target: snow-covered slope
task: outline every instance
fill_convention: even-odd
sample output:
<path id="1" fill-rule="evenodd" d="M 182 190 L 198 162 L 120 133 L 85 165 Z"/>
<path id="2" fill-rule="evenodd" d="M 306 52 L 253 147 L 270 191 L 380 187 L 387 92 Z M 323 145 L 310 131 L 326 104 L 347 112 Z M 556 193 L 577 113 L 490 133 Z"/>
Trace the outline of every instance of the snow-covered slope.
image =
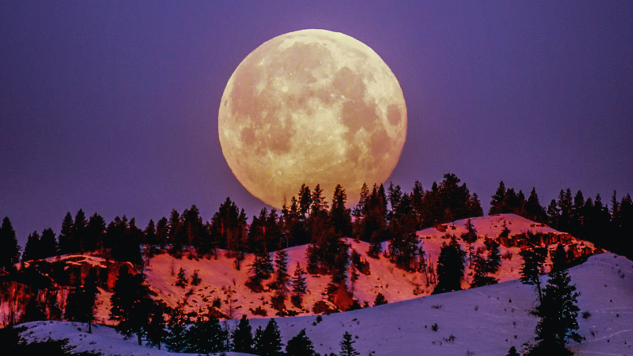
<path id="1" fill-rule="evenodd" d="M 185 258 L 179 259 L 163 254 L 152 259 L 147 271 L 148 281 L 160 298 L 173 308 L 182 303 L 187 311 L 197 311 L 206 308 L 214 299 L 219 298 L 221 302 L 220 310 L 229 317 L 238 318 L 243 314 L 249 317 L 261 317 L 252 312 L 258 308 L 265 310 L 268 317 L 275 316 L 277 312 L 269 306 L 273 292 L 253 293 L 245 285 L 248 275 L 248 269 L 254 259 L 252 255 L 247 256 L 239 271 L 234 268 L 234 260 L 226 257 L 222 254 L 216 259 L 195 261 Z M 371 306 L 378 293 L 382 293 L 390 303 L 431 294 L 434 285 L 428 285 L 424 274 L 419 272 L 411 273 L 401 270 L 383 256 L 378 259 L 367 257 L 368 243 L 346 239 L 352 249 L 359 253 L 369 264 L 370 275 L 361 274 L 355 285 L 354 295 L 362 306 L 366 302 Z M 578 240 L 568 235 L 513 214 L 503 214 L 470 219 L 480 237 L 472 246 L 473 250 L 484 247 L 484 237 L 496 238 L 506 226 L 511 236 L 528 232 L 565 235 L 569 242 L 579 248 L 594 250 L 593 244 Z M 453 223 L 444 225 L 445 231 L 440 231 L 436 228 L 430 228 L 417 232 L 429 263 L 435 267 L 443 242 L 447 242 L 446 234 L 459 236 L 467 231 L 466 226 L 468 220 L 460 220 Z M 331 277 L 326 275 L 307 275 L 307 282 L 309 291 L 304 300 L 304 310 L 294 309 L 289 301 L 285 305 L 300 315 L 313 315 L 312 308 L 316 302 L 327 299 L 325 291 Z M 503 259 L 500 270 L 494 277 L 501 282 L 519 278 L 519 271 L 522 261 L 519 255 L 520 247 L 501 247 L 502 255 L 513 255 L 509 258 Z M 306 269 L 306 245 L 288 248 L 288 268 L 291 276 L 297 263 Z M 184 269 L 189 278 L 196 269 L 202 280 L 201 285 L 182 288 L 175 286 L 177 274 L 180 268 Z M 467 267 L 463 287 L 468 288 L 472 279 L 472 270 Z M 101 312 L 102 322 L 106 322 L 107 313 Z M 108 300 L 102 299 L 103 306 L 108 307 Z M 467 245 L 458 239 L 466 251 Z M 382 249 L 387 250 L 386 241 Z"/>
<path id="2" fill-rule="evenodd" d="M 537 318 L 531 314 L 537 298 L 534 289 L 517 281 L 510 281 L 496 285 L 413 299 L 371 308 L 322 316 L 322 322 L 317 322 L 317 316 L 277 318 L 284 343 L 304 328 L 320 354 L 339 351 L 339 343 L 345 330 L 355 336 L 355 348 L 364 356 L 375 350 L 375 355 L 505 355 L 512 345 L 519 349 L 524 342 L 533 342 Z M 571 280 L 581 294 L 577 301 L 581 312 L 590 312 L 587 318 L 579 317 L 580 335 L 587 339 L 580 344 L 574 343 L 569 346 L 578 355 L 633 355 L 633 262 L 617 255 L 606 253 L 593 256 L 585 263 L 570 270 Z M 106 326 L 96 327 L 94 334 L 88 335 L 81 324 L 58 322 L 38 322 L 26 324 L 29 328 L 23 335 L 31 339 L 70 338 L 70 344 L 79 346 L 77 351 L 92 349 L 100 351 L 107 355 L 163 355 L 167 353 L 136 346 L 133 340 L 125 341 Z M 269 319 L 253 319 L 250 324 L 255 328 L 266 324 Z M 233 327 L 237 321 L 228 321 Z M 544 283 L 548 276 L 542 276 Z M 432 330 L 437 324 L 437 331 Z"/>

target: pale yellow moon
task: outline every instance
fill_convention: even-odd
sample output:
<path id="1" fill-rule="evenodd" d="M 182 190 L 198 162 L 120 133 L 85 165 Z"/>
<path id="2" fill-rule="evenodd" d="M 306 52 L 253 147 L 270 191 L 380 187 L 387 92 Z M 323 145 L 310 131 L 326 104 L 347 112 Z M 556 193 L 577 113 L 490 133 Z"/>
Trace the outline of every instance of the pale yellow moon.
<path id="1" fill-rule="evenodd" d="M 369 47 L 356 39 L 341 33 L 311 29 L 288 33 L 274 38 L 260 45 L 241 62 L 228 81 L 220 103 L 218 126 L 220 142 L 225 159 L 235 176 L 250 193 L 269 205 L 279 208 L 297 194 L 301 185 L 305 183 L 312 189 L 319 183 L 329 202 L 336 185 L 341 184 L 347 191 L 349 205 L 358 203 L 361 185 L 366 182 L 370 188 L 374 183 L 381 184 L 388 178 L 398 162 L 406 138 L 407 112 L 404 97 L 398 81 L 386 63 Z"/>

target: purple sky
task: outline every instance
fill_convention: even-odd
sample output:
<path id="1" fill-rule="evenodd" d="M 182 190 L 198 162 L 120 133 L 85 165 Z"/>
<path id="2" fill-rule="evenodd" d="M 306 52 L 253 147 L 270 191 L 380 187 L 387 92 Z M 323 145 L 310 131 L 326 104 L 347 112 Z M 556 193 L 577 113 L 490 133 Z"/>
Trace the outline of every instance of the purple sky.
<path id="1" fill-rule="evenodd" d="M 300 29 L 317 28 L 343 32 L 369 45 L 384 59 L 399 80 L 408 106 L 408 136 L 400 161 L 390 179 L 409 192 L 416 179 L 427 189 L 447 172 L 455 173 L 481 198 L 485 211 L 499 181 L 528 193 L 534 185 L 544 205 L 563 188 L 581 189 L 586 197 L 601 194 L 606 203 L 614 191 L 633 194 L 633 1 L 563 1 L 431 2 L 385 2 L 318 1 L 306 6 L 284 1 L 117 2 L 113 1 L 0 1 L 0 218 L 9 215 L 22 245 L 30 231 L 51 227 L 58 233 L 64 214 L 83 208 L 88 215 L 98 212 L 109 221 L 117 215 L 136 217 L 140 225 L 196 204 L 207 221 L 228 195 L 251 216 L 266 206 L 248 193 L 233 176 L 222 155 L 217 132 L 217 112 L 225 83 L 242 59 L 260 44 L 275 36 Z"/>

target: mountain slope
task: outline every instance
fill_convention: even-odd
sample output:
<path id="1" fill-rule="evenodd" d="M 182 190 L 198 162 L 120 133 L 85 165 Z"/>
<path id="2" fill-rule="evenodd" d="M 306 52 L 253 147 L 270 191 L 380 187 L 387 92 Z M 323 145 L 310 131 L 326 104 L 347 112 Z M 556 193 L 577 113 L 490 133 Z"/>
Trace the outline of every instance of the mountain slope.
<path id="1" fill-rule="evenodd" d="M 244 285 L 248 277 L 248 269 L 254 257 L 248 254 L 239 271 L 235 269 L 233 260 L 222 254 L 217 259 L 205 260 L 176 259 L 164 253 L 152 259 L 147 270 L 148 281 L 161 299 L 171 306 L 184 305 L 185 311 L 194 312 L 204 309 L 216 299 L 221 303 L 219 310 L 230 318 L 238 318 L 244 314 L 248 317 L 262 317 L 252 312 L 258 309 L 266 311 L 267 316 L 276 316 L 276 311 L 271 308 L 270 301 L 273 291 L 266 290 L 262 293 L 254 293 Z M 398 268 L 383 255 L 376 259 L 367 256 L 368 243 L 346 239 L 350 245 L 369 265 L 369 275 L 361 274 L 355 284 L 354 297 L 359 300 L 360 305 L 367 303 L 371 306 L 378 293 L 382 293 L 390 303 L 431 294 L 435 285 L 427 283 L 425 274 L 420 272 L 407 272 Z M 510 237 L 528 232 L 546 234 L 554 239 L 562 240 L 576 251 L 592 253 L 595 249 L 591 243 L 578 240 L 566 234 L 513 214 L 504 214 L 470 219 L 478 233 L 478 240 L 472 244 L 472 249 L 485 248 L 484 237 L 496 238 L 504 228 L 508 228 Z M 425 229 L 417 233 L 429 264 L 435 266 L 443 243 L 447 241 L 446 234 L 455 235 L 465 251 L 469 246 L 458 237 L 466 231 L 466 219 L 439 227 L 445 232 L 440 231 L 436 228 Z M 325 291 L 330 280 L 329 275 L 307 275 L 307 282 L 309 291 L 304 299 L 303 310 L 293 308 L 288 300 L 285 306 L 301 315 L 313 315 L 312 308 L 316 302 L 327 299 Z M 519 255 L 520 247 L 501 245 L 501 253 L 512 257 L 503 259 L 498 273 L 494 275 L 500 282 L 517 279 L 522 261 Z M 305 270 L 307 246 L 297 246 L 288 249 L 288 269 L 291 276 L 298 262 Z M 196 269 L 203 282 L 198 286 L 188 286 L 184 288 L 175 286 L 177 274 L 181 267 L 189 278 Z M 466 276 L 462 284 L 463 289 L 468 288 L 472 279 L 472 270 L 466 267 Z M 382 251 L 387 251 L 388 243 L 384 242 Z M 107 300 L 103 300 L 103 305 L 108 306 Z M 108 314 L 100 313 L 104 318 Z"/>
<path id="2" fill-rule="evenodd" d="M 316 316 L 277 318 L 284 344 L 304 327 L 318 353 L 338 352 L 343 333 L 347 331 L 355 336 L 355 348 L 364 356 L 375 350 L 375 355 L 505 355 L 511 346 L 519 348 L 526 342 L 533 342 L 534 330 L 538 319 L 529 312 L 534 308 L 537 296 L 533 288 L 515 280 L 496 285 L 414 299 L 371 308 L 322 316 L 319 323 Z M 569 346 L 578 355 L 633 355 L 633 262 L 617 255 L 606 253 L 590 257 L 587 262 L 570 270 L 571 281 L 582 295 L 577 299 L 580 310 L 592 314 L 585 319 L 579 316 L 580 335 L 587 339 L 580 344 L 574 343 Z M 134 345 L 133 339 L 125 341 L 108 327 L 98 326 L 92 335 L 85 334 L 83 325 L 64 322 L 36 322 L 25 324 L 30 329 L 22 334 L 29 339 L 70 338 L 70 344 L 79 346 L 77 350 L 98 350 L 107 355 L 163 355 L 167 353 Z M 268 319 L 250 320 L 254 329 L 267 323 Z M 229 326 L 234 327 L 236 321 L 228 321 Z M 432 330 L 435 323 L 438 331 Z"/>

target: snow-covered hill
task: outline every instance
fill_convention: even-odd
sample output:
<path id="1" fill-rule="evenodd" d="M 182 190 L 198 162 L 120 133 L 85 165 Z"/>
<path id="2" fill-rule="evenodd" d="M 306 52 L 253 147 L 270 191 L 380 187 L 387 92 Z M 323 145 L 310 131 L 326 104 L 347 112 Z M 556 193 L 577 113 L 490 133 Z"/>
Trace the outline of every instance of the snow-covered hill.
<path id="1" fill-rule="evenodd" d="M 505 355 L 512 345 L 519 349 L 523 343 L 533 341 L 537 318 L 530 313 L 534 308 L 537 296 L 533 288 L 516 281 L 444 294 L 418 298 L 371 308 L 322 316 L 322 321 L 317 322 L 317 316 L 277 318 L 284 343 L 304 328 L 320 354 L 339 351 L 339 343 L 345 330 L 355 336 L 355 348 L 364 356 L 375 350 L 375 355 Z M 587 339 L 580 344 L 574 343 L 569 346 L 578 355 L 633 355 L 633 262 L 617 255 L 605 253 L 590 257 L 587 262 L 570 270 L 571 280 L 581 294 L 577 301 L 582 313 L 588 312 L 587 317 L 579 317 L 580 335 Z M 84 325 L 64 322 L 36 322 L 25 325 L 29 328 L 23 335 L 29 339 L 70 338 L 70 345 L 77 345 L 77 351 L 96 350 L 108 355 L 164 355 L 168 353 L 134 345 L 133 339 L 125 341 L 108 327 L 97 326 L 93 335 L 86 334 Z M 265 325 L 269 319 L 255 319 L 250 322 L 254 328 Z M 233 327 L 237 321 L 228 321 Z M 544 283 L 548 276 L 542 276 Z"/>
<path id="2" fill-rule="evenodd" d="M 268 317 L 275 316 L 277 312 L 271 307 L 270 300 L 273 292 L 254 293 L 244 285 L 248 277 L 248 266 L 252 265 L 253 255 L 247 256 L 240 271 L 235 269 L 232 259 L 226 257 L 222 254 L 218 259 L 202 260 L 179 259 L 163 254 L 152 259 L 147 270 L 148 281 L 160 298 L 173 308 L 180 304 L 185 305 L 185 311 L 194 311 L 203 310 L 216 299 L 219 298 L 221 312 L 232 318 L 239 318 L 243 314 L 250 318 L 262 316 L 252 313 L 259 308 L 266 311 Z M 369 275 L 361 274 L 355 284 L 354 296 L 358 299 L 361 306 L 366 302 L 371 306 L 378 293 L 382 293 L 389 302 L 401 301 L 431 294 L 434 286 L 427 284 L 425 275 L 419 272 L 411 273 L 399 269 L 384 256 L 376 259 L 367 256 L 369 244 L 347 239 L 352 249 L 361 255 L 369 264 Z M 477 231 L 479 238 L 473 245 L 471 249 L 484 248 L 484 237 L 496 238 L 506 226 L 510 232 L 510 236 L 531 232 L 559 236 L 570 246 L 579 251 L 594 251 L 592 243 L 578 240 L 568 235 L 513 214 L 505 214 L 474 218 L 470 220 Z M 434 227 L 417 232 L 430 265 L 435 266 L 443 243 L 447 241 L 446 234 L 459 236 L 467 231 L 466 226 L 468 220 L 460 220 L 442 227 L 443 232 Z M 331 277 L 326 275 L 307 275 L 307 281 L 309 293 L 305 296 L 302 310 L 293 308 L 289 300 L 285 306 L 301 315 L 313 315 L 312 308 L 316 302 L 327 299 L 325 291 Z M 501 282 L 519 278 L 519 271 L 522 261 L 519 255 L 520 247 L 501 247 L 501 254 L 511 257 L 502 259 L 501 269 L 494 277 Z M 297 263 L 306 268 L 306 245 L 288 248 L 288 266 L 291 276 Z M 177 274 L 180 268 L 184 269 L 189 278 L 196 269 L 203 281 L 197 286 L 188 286 L 184 288 L 175 286 Z M 472 279 L 472 270 L 467 267 L 463 287 L 468 288 Z M 102 296 L 103 308 L 108 307 L 107 293 Z M 107 313 L 100 313 L 104 318 L 101 322 L 107 322 Z M 465 251 L 468 245 L 458 239 Z M 387 241 L 382 250 L 387 250 Z"/>

